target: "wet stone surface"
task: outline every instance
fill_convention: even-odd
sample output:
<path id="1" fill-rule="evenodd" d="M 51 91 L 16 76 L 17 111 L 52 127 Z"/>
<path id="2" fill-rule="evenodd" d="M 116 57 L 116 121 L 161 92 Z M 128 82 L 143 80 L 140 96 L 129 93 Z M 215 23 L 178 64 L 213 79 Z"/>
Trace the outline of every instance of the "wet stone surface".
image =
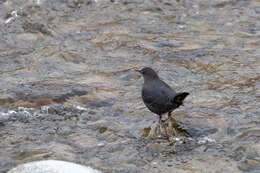
<path id="1" fill-rule="evenodd" d="M 249 1 L 219 0 L 204 1 L 200 0 L 188 1 L 182 0 L 164 1 L 118 1 L 98 0 L 94 1 L 62 0 L 42 0 L 38 1 L 28 0 L 12 1 L 0 1 L 0 138 L 0 173 L 4 172 L 19 164 L 37 160 L 58 159 L 90 166 L 106 172 L 138 172 L 193 173 L 243 172 L 256 173 L 260 171 L 260 125 L 259 111 L 260 103 L 260 51 L 259 47 L 260 25 L 259 20 L 260 10 L 260 2 L 256 0 Z M 158 117 L 147 110 L 142 102 L 140 93 L 142 78 L 133 70 L 144 66 L 153 67 L 159 74 L 161 78 L 178 91 L 185 91 L 190 93 L 183 106 L 173 112 L 173 118 L 169 120 L 163 116 L 164 123 L 158 126 Z"/>

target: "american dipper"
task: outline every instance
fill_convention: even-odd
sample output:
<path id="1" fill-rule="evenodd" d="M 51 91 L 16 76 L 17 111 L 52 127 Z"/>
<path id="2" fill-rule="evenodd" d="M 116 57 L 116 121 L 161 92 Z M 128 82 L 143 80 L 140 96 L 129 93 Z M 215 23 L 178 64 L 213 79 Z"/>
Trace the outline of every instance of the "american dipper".
<path id="1" fill-rule="evenodd" d="M 156 72 L 152 69 L 148 67 L 144 67 L 144 68 L 140 70 L 135 70 L 142 74 L 144 81 L 142 88 L 142 98 L 144 103 L 149 110 L 154 113 L 158 115 L 159 115 L 159 123 L 161 123 L 161 119 L 163 114 L 168 113 L 168 118 L 172 117 L 171 116 L 171 112 L 183 104 L 183 100 L 190 94 L 186 92 L 176 93 L 170 86 L 160 79 Z"/>

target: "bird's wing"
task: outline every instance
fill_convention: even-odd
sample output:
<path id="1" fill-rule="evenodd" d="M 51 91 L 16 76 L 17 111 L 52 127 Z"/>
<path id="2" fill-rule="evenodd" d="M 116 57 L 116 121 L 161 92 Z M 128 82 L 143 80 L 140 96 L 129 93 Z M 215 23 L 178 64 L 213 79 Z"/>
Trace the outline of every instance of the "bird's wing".
<path id="1" fill-rule="evenodd" d="M 142 92 L 142 96 L 145 103 L 148 104 L 156 104 L 165 105 L 170 103 L 171 98 L 170 98 L 168 93 L 166 93 L 168 92 L 164 90 L 166 89 L 162 87 L 159 87 L 155 90 L 151 88 L 150 89 L 144 88 L 143 88 Z"/>
<path id="2" fill-rule="evenodd" d="M 160 85 L 162 89 L 166 94 L 167 92 L 166 96 L 167 95 L 170 100 L 171 100 L 175 97 L 177 93 L 166 83 L 164 81 L 160 80 Z"/>

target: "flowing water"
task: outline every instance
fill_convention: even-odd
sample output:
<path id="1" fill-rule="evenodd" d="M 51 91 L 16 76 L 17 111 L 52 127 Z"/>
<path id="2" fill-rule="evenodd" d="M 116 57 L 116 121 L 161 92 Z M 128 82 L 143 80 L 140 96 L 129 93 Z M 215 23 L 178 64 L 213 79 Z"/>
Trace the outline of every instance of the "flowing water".
<path id="1" fill-rule="evenodd" d="M 139 0 L 127 1 L 113 0 L 18 0 L 1 0 L 0 5 L 0 156 L 0 172 L 4 172 L 19 164 L 37 160 L 58 159 L 90 166 L 108 173 L 113 172 L 220 173 L 260 172 L 260 36 L 260 1 L 256 0 Z M 149 135 L 157 124 L 158 117 L 147 110 L 142 102 L 140 91 L 143 80 L 133 69 L 152 66 L 166 82 L 178 91 L 185 91 L 190 93 L 183 106 L 173 112 L 173 126 L 181 131 L 173 131 L 169 140 L 156 135 Z M 189 137 L 181 132 L 189 133 Z"/>

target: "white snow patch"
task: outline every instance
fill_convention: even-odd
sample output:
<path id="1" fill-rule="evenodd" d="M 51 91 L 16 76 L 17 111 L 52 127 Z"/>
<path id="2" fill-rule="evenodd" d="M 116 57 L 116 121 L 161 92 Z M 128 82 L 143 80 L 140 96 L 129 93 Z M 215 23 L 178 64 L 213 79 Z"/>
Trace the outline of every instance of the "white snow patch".
<path id="1" fill-rule="evenodd" d="M 199 139 L 198 143 L 200 144 L 211 143 L 216 143 L 215 139 L 210 138 L 205 136 L 206 137 L 204 137 L 200 139 Z"/>
<path id="2" fill-rule="evenodd" d="M 36 4 L 39 5 L 41 4 L 41 0 L 36 0 Z"/>
<path id="3" fill-rule="evenodd" d="M 84 111 L 89 110 L 86 108 L 78 105 L 74 106 L 76 107 L 76 109 Z"/>
<path id="4" fill-rule="evenodd" d="M 9 119 L 11 115 L 15 114 L 18 112 L 11 110 L 10 109 L 7 113 L 3 112 L 0 112 L 0 122 L 4 122 L 9 120 L 7 119 Z"/>
<path id="5" fill-rule="evenodd" d="M 103 143 L 98 143 L 97 145 L 98 147 L 102 147 L 106 145 Z"/>
<path id="6" fill-rule="evenodd" d="M 5 22 L 5 24 L 8 24 L 9 23 L 17 17 L 18 17 L 17 12 L 16 10 L 15 10 L 11 12 L 11 16 L 13 17 L 8 18 Z"/>
<path id="7" fill-rule="evenodd" d="M 39 161 L 31 162 L 17 166 L 18 167 L 14 168 L 7 173 L 103 173 L 90 167 L 77 164 L 71 162 L 54 160 L 42 160 L 44 161 Z"/>
<path id="8" fill-rule="evenodd" d="M 5 116 L 3 117 L 7 116 L 8 117 L 13 114 L 16 114 L 17 112 L 13 110 L 8 110 L 8 112 L 6 113 L 2 112 L 1 111 L 0 116 Z"/>
<path id="9" fill-rule="evenodd" d="M 47 106 L 41 106 L 41 110 L 48 114 L 49 112 L 49 108 L 51 107 Z"/>

